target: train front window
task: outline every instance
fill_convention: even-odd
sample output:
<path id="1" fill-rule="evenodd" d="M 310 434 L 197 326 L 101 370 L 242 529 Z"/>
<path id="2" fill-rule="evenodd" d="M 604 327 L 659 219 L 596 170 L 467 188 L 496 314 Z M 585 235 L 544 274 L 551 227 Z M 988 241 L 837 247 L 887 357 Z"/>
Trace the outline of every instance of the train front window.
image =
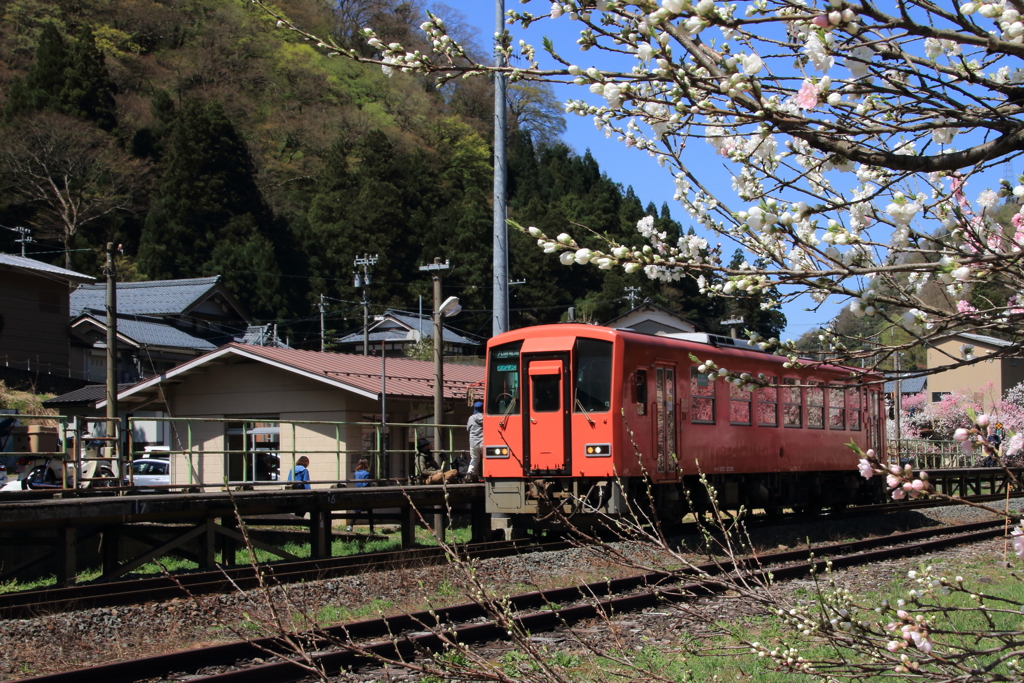
<path id="1" fill-rule="evenodd" d="M 574 412 L 599 413 L 610 410 L 612 364 L 612 343 L 593 339 L 578 339 L 576 347 L 576 363 Z"/>
<path id="2" fill-rule="evenodd" d="M 520 352 L 523 342 L 519 341 L 491 348 L 488 366 L 486 411 L 488 415 L 495 415 L 502 416 L 520 413 Z"/>

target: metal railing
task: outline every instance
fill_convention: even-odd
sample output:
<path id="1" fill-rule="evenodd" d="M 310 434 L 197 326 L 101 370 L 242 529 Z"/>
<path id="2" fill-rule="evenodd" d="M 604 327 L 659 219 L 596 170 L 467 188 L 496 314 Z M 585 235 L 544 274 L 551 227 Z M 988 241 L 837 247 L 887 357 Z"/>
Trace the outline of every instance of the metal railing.
<path id="1" fill-rule="evenodd" d="M 115 426 L 115 435 L 106 435 L 106 419 L 42 414 L 16 414 L 8 415 L 17 419 L 20 424 L 13 428 L 25 427 L 25 431 L 11 434 L 8 438 L 23 436 L 25 443 L 1 454 L 10 459 L 26 460 L 19 471 L 12 472 L 8 469 L 8 478 L 21 478 L 40 465 L 52 470 L 52 476 L 47 476 L 46 471 L 42 471 L 41 481 L 35 482 L 37 488 L 71 488 L 118 485 L 122 474 L 119 423 Z"/>
<path id="2" fill-rule="evenodd" d="M 923 439 L 892 439 L 887 442 L 891 460 L 901 462 L 909 461 L 915 469 L 959 468 L 980 466 L 985 457 L 980 450 L 976 453 L 969 448 L 965 448 L 961 442 L 953 441 L 942 441 Z"/>
<path id="3" fill-rule="evenodd" d="M 414 461 L 415 448 L 392 448 L 384 440 L 383 426 L 378 422 L 324 421 L 308 420 L 279 420 L 264 418 L 145 417 L 128 417 L 127 451 L 133 461 L 141 457 L 164 458 L 171 460 L 172 486 L 200 489 L 230 487 L 274 487 L 287 483 L 287 475 L 293 471 L 300 456 L 311 458 L 311 483 L 334 485 L 353 481 L 351 471 L 359 458 L 366 458 L 370 463 L 371 476 L 377 479 L 396 479 L 400 474 L 391 470 L 396 455 L 407 458 L 407 477 L 416 474 Z M 468 453 L 468 448 L 456 448 L 456 433 L 465 433 L 465 425 L 437 425 L 425 422 L 405 423 L 386 423 L 386 430 L 414 430 L 415 437 L 425 436 L 432 439 L 434 427 L 441 427 L 443 443 L 434 452 L 440 463 Z M 166 425 L 170 444 L 166 450 L 148 451 L 133 439 L 140 423 L 161 423 Z M 372 442 L 367 449 L 362 442 L 357 449 L 349 447 L 349 429 L 373 429 Z M 231 435 L 242 437 L 237 448 L 228 448 Z M 312 440 L 328 444 L 318 447 L 307 447 L 302 442 Z M 360 433 L 357 437 L 361 443 L 366 435 Z M 257 436 L 278 437 L 257 440 Z M 211 442 L 224 446 L 211 448 Z M 181 475 L 182 466 L 187 475 Z M 324 472 L 325 463 L 330 471 Z"/>

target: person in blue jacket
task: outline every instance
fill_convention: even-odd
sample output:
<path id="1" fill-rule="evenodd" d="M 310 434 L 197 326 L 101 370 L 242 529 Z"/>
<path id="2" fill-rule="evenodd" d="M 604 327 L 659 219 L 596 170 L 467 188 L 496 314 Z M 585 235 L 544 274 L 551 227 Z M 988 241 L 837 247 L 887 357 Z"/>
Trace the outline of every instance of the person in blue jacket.
<path id="1" fill-rule="evenodd" d="M 354 473 L 354 479 L 356 480 L 355 487 L 364 487 L 368 486 L 370 477 L 369 467 L 369 463 L 366 458 L 362 458 L 357 463 Z M 369 527 L 369 532 L 374 534 L 373 513 L 373 509 L 366 510 Z M 347 526 L 346 531 L 351 532 L 354 530 L 351 524 Z M 355 510 L 354 513 L 359 513 L 364 512 L 361 510 Z"/>
<path id="2" fill-rule="evenodd" d="M 309 460 L 307 456 L 300 456 L 297 460 L 295 466 L 288 476 L 288 481 L 297 482 L 292 485 L 292 488 L 299 489 L 310 489 Z"/>

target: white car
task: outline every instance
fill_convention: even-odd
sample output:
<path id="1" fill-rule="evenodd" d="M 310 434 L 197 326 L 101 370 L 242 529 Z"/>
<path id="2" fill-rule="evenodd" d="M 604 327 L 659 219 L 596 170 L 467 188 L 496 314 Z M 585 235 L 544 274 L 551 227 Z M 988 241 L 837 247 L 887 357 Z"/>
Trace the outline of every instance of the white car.
<path id="1" fill-rule="evenodd" d="M 165 486 L 170 484 L 169 470 L 170 466 L 170 461 L 166 459 L 148 458 L 134 460 L 131 465 L 133 482 L 137 488 L 153 486 Z M 126 479 L 126 486 L 132 482 Z"/>

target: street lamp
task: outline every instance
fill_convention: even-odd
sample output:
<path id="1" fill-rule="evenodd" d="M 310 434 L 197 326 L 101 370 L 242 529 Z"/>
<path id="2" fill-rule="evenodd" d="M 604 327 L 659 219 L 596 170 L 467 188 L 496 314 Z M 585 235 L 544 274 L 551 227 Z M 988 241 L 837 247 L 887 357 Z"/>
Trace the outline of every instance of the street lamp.
<path id="1" fill-rule="evenodd" d="M 461 306 L 458 298 L 453 296 L 449 297 L 442 303 L 438 304 L 441 296 L 440 287 L 440 278 L 435 278 L 434 283 L 435 287 L 434 296 L 436 310 L 433 315 L 434 333 L 434 362 L 435 380 L 434 403 L 434 420 L 435 424 L 434 445 L 435 451 L 441 447 L 441 429 L 440 425 L 443 417 L 443 333 L 442 318 L 452 317 L 461 311 Z"/>

